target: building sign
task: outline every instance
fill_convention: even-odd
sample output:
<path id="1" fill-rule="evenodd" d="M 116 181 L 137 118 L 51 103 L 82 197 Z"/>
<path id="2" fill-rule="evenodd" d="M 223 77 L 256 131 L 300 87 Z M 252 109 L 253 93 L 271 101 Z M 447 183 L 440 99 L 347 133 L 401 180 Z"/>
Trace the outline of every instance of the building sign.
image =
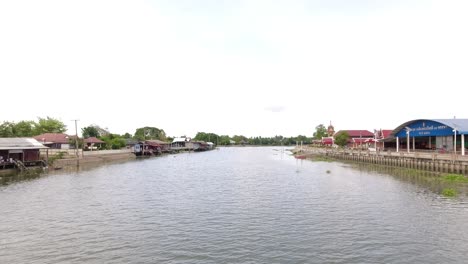
<path id="1" fill-rule="evenodd" d="M 452 127 L 442 124 L 438 122 L 427 120 L 419 121 L 410 124 L 406 127 L 410 129 L 409 136 L 412 137 L 435 136 L 449 136 L 454 134 Z M 403 128 L 395 135 L 398 137 L 407 137 L 407 128 Z"/>

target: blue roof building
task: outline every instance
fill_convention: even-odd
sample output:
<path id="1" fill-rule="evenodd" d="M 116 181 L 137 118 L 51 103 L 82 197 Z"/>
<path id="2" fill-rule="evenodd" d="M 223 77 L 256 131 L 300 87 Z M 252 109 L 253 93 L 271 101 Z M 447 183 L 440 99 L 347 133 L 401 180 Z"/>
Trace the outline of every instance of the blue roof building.
<path id="1" fill-rule="evenodd" d="M 468 134 L 468 119 L 417 119 L 406 122 L 395 128 L 391 134 L 391 137 L 396 138 L 397 153 L 402 145 L 406 146 L 408 153 L 412 147 L 413 151 L 417 149 L 437 150 L 446 151 L 456 151 L 461 150 L 461 154 L 465 155 L 466 142 L 465 141 L 465 135 Z"/>

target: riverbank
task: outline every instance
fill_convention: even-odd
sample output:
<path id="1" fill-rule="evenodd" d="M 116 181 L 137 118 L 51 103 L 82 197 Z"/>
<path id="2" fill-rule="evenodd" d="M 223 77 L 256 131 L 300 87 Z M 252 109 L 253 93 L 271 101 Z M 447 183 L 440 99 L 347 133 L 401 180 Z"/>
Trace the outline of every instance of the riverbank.
<path id="1" fill-rule="evenodd" d="M 135 160 L 136 159 L 135 155 L 131 152 L 124 153 L 120 152 L 108 152 L 104 153 L 98 153 L 91 155 L 78 158 L 74 158 L 60 159 L 54 160 L 52 164 L 48 167 L 51 169 L 61 169 L 65 167 L 78 166 L 89 164 L 95 164 L 111 162 Z"/>
<path id="2" fill-rule="evenodd" d="M 375 164 L 413 169 L 443 173 L 451 173 L 467 175 L 468 173 L 468 158 L 465 156 L 450 154 L 411 152 L 372 151 L 366 150 L 342 149 L 319 148 L 309 147 L 305 147 L 303 148 L 295 148 L 292 152 L 296 158 L 305 159 L 313 159 L 317 157 L 324 157 L 328 158 L 366 163 Z"/>

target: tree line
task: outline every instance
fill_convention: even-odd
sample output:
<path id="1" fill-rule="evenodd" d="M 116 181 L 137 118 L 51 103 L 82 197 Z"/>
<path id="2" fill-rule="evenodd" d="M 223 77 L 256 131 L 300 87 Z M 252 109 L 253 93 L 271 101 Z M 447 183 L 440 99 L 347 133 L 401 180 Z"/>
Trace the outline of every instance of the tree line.
<path id="1" fill-rule="evenodd" d="M 323 124 L 317 125 L 312 137 L 308 137 L 304 135 L 299 135 L 295 137 L 285 137 L 278 135 L 271 137 L 248 137 L 241 135 L 235 135 L 231 137 L 227 135 L 219 135 L 215 133 L 208 132 L 198 132 L 193 139 L 199 141 L 212 142 L 217 145 L 229 145 L 238 144 L 242 145 L 279 146 L 281 145 L 288 146 L 299 144 L 310 144 L 315 140 L 319 140 L 323 137 L 327 137 L 327 130 Z M 81 129 L 83 138 L 95 137 L 100 139 L 106 143 L 104 148 L 111 149 L 119 149 L 125 147 L 128 140 L 142 141 L 143 140 L 159 140 L 168 142 L 172 142 L 173 138 L 166 135 L 165 130 L 154 127 L 147 126 L 136 129 L 134 134 L 126 133 L 122 135 L 112 133 L 96 125 L 90 125 Z M 64 133 L 67 129 L 66 125 L 58 119 L 47 117 L 46 118 L 38 117 L 37 121 L 30 120 L 15 122 L 4 121 L 0 126 L 0 137 L 33 137 L 45 133 Z M 347 139 L 346 135 L 344 138 L 339 138 L 337 143 L 344 144 Z M 83 142 L 81 139 L 78 145 L 82 146 Z M 75 142 L 71 140 L 70 144 L 74 146 Z"/>
<path id="2" fill-rule="evenodd" d="M 154 139 L 165 141 L 170 139 L 165 134 L 164 130 L 149 126 L 136 129 L 135 134 L 126 133 L 122 135 L 112 133 L 96 125 L 90 125 L 81 129 L 83 138 L 95 137 L 105 142 L 103 149 L 119 149 L 126 146 L 128 140 L 136 140 L 134 141 Z M 39 116 L 37 121 L 29 120 L 16 122 L 8 121 L 4 121 L 0 125 L 0 137 L 6 138 L 17 137 L 32 137 L 47 133 L 63 133 L 67 130 L 67 126 L 61 121 L 57 119 L 49 117 L 43 118 Z M 78 139 L 79 148 L 83 148 L 83 139 Z M 75 139 L 71 139 L 69 143 L 73 147 L 75 147 L 76 143 Z"/>
<path id="3" fill-rule="evenodd" d="M 37 121 L 28 120 L 26 121 L 14 122 L 4 121 L 0 126 L 0 137 L 31 137 L 45 133 L 62 133 L 66 131 L 66 125 L 62 122 L 60 120 L 49 117 L 43 118 L 39 117 Z"/>
<path id="4" fill-rule="evenodd" d="M 194 140 L 204 141 L 208 142 L 212 142 L 218 145 L 249 145 L 272 146 L 280 146 L 282 145 L 287 146 L 299 144 L 302 142 L 304 144 L 311 144 L 312 138 L 303 135 L 299 135 L 295 137 L 285 137 L 281 136 L 267 137 L 248 137 L 241 135 L 235 135 L 231 137 L 227 135 L 218 135 L 214 133 L 198 132 L 195 137 Z"/>

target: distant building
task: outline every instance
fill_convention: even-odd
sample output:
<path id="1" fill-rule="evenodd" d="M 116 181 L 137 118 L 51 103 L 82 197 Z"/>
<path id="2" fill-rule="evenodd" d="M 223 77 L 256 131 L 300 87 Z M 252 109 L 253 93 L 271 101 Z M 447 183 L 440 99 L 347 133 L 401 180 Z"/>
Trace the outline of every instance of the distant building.
<path id="1" fill-rule="evenodd" d="M 327 146 L 332 146 L 334 143 L 334 138 L 332 137 L 322 137 L 321 142 L 322 145 Z"/>
<path id="2" fill-rule="evenodd" d="M 468 119 L 457 119 L 417 119 L 406 122 L 400 125 L 392 131 L 390 137 L 384 141 L 395 143 L 396 151 L 435 150 L 442 153 L 449 152 L 457 152 L 464 156 L 468 145 L 465 139 L 465 135 L 468 134 Z"/>
<path id="3" fill-rule="evenodd" d="M 84 140 L 84 144 L 83 149 L 88 150 L 94 150 L 101 149 L 102 145 L 106 143 L 105 142 L 95 137 L 90 137 L 85 139 Z"/>
<path id="4" fill-rule="evenodd" d="M 172 144 L 171 142 L 171 147 L 173 150 L 184 149 L 187 147 L 187 143 L 191 141 L 191 139 L 187 137 L 177 137 L 179 138 L 174 138 Z"/>
<path id="5" fill-rule="evenodd" d="M 358 148 L 367 147 L 370 139 L 374 139 L 374 133 L 371 132 L 367 130 L 341 130 L 337 132 L 336 132 L 334 136 L 335 139 L 339 134 L 346 132 L 349 136 L 347 146 L 349 147 Z"/>
<path id="6" fill-rule="evenodd" d="M 62 133 L 45 133 L 40 135 L 32 137 L 41 143 L 45 146 L 46 146 L 53 149 L 70 149 L 70 136 L 66 134 Z"/>
<path id="7" fill-rule="evenodd" d="M 334 133 L 335 135 L 334 126 L 333 128 L 332 124 L 330 120 L 330 125 L 328 126 L 327 131 L 328 137 L 333 137 Z"/>

